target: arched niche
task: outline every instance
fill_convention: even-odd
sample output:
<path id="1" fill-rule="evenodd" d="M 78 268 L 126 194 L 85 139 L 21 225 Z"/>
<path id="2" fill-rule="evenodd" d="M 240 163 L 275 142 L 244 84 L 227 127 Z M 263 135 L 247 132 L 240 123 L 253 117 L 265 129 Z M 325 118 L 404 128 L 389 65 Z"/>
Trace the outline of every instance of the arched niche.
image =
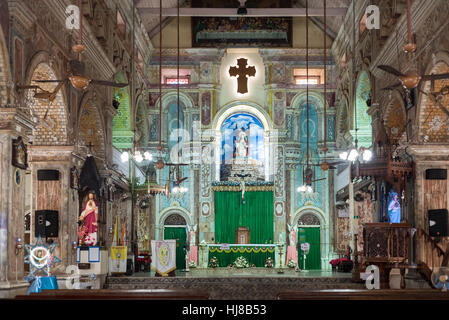
<path id="1" fill-rule="evenodd" d="M 352 143 L 353 138 L 350 133 L 350 121 L 349 105 L 347 96 L 343 95 L 338 106 L 336 120 L 336 137 L 337 147 L 342 148 L 349 147 Z"/>
<path id="2" fill-rule="evenodd" d="M 68 127 L 69 123 L 67 109 L 63 94 L 65 87 L 64 85 L 58 92 L 54 100 L 50 101 L 47 99 L 34 98 L 35 91 L 31 89 L 27 91 L 27 104 L 29 105 L 31 114 L 36 124 L 33 133 L 33 144 L 42 146 L 49 145 L 68 145 Z M 53 92 L 59 83 L 55 82 L 49 82 L 45 83 L 35 82 L 35 80 L 55 80 L 60 78 L 56 76 L 55 71 L 49 65 L 44 54 L 35 57 L 30 65 L 29 80 L 30 85 L 36 85 L 48 92 Z"/>
<path id="3" fill-rule="evenodd" d="M 9 83 L 11 80 L 11 76 L 9 64 L 9 59 L 8 50 L 5 39 L 2 27 L 0 25 L 0 105 L 7 105 L 10 101 L 10 94 Z"/>
<path id="4" fill-rule="evenodd" d="M 136 108 L 135 126 L 136 128 L 136 138 L 135 136 L 136 146 L 144 148 L 148 145 L 149 139 L 149 126 L 147 110 L 142 96 L 140 96 L 137 101 Z"/>
<path id="5" fill-rule="evenodd" d="M 392 91 L 391 98 L 386 108 L 383 121 L 386 133 L 391 143 L 397 143 L 401 139 L 405 132 L 406 126 L 406 114 L 404 102 L 401 95 L 396 91 Z"/>
<path id="6" fill-rule="evenodd" d="M 86 154 L 92 152 L 92 154 L 98 158 L 105 159 L 105 140 L 104 123 L 97 105 L 87 95 L 81 100 L 81 106 L 78 117 L 78 144 L 80 151 Z"/>
<path id="7" fill-rule="evenodd" d="M 418 110 L 418 116 L 419 138 L 422 142 L 429 143 L 449 143 L 448 132 L 448 115 L 435 103 L 426 95 L 420 94 Z M 426 74 L 434 74 L 449 73 L 449 54 L 445 52 L 440 52 L 435 55 L 434 61 L 430 64 L 425 73 Z M 427 93 L 431 91 L 438 92 L 443 88 L 449 86 L 449 79 L 444 79 L 440 80 L 435 80 L 433 89 L 430 81 L 425 81 L 422 85 L 421 90 Z M 449 95 L 447 94 L 442 96 L 440 103 L 446 108 L 449 104 Z"/>
<path id="8" fill-rule="evenodd" d="M 351 133 L 354 138 L 354 143 L 356 136 L 358 141 L 358 146 L 371 147 L 372 143 L 372 121 L 371 117 L 368 112 L 369 108 L 368 104 L 371 98 L 371 86 L 370 77 L 368 71 L 363 70 L 359 73 L 356 84 L 356 89 L 355 108 L 352 113 L 353 114 L 352 119 L 353 120 Z"/>
<path id="9" fill-rule="evenodd" d="M 274 161 L 273 157 L 272 144 L 270 138 L 273 132 L 273 128 L 271 120 L 269 116 L 261 106 L 251 102 L 235 101 L 224 106 L 220 110 L 215 116 L 212 123 L 212 129 L 209 133 L 214 139 L 213 147 L 214 149 L 212 163 L 215 163 L 215 180 L 219 181 L 226 178 L 228 174 L 222 170 L 230 170 L 230 161 L 224 161 L 223 156 L 223 152 L 225 152 L 225 157 L 230 154 L 232 155 L 234 151 L 234 145 L 229 146 L 229 141 L 234 141 L 233 138 L 236 131 L 230 132 L 231 136 L 226 137 L 225 127 L 230 120 L 240 117 L 245 117 L 245 131 L 252 123 L 254 131 L 258 133 L 251 139 L 251 129 L 250 131 L 249 146 L 248 150 L 253 149 L 253 161 L 251 163 L 259 161 L 262 167 L 259 178 L 269 182 L 273 172 L 273 165 Z M 257 157 L 254 157 L 254 147 L 257 153 L 264 152 Z M 233 150 L 224 150 L 226 145 Z M 252 146 L 252 142 L 256 144 Z M 231 131 L 231 128 L 226 129 Z"/>

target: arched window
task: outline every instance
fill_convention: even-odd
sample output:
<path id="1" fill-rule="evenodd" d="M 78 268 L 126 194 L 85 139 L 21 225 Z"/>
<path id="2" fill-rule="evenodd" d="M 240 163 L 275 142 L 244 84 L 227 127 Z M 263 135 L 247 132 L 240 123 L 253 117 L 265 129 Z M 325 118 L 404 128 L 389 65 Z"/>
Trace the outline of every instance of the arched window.
<path id="1" fill-rule="evenodd" d="M 353 119 L 353 130 L 351 130 L 351 133 L 354 138 L 354 140 L 357 135 L 358 142 L 358 146 L 371 147 L 372 143 L 372 121 L 371 117 L 368 113 L 369 106 L 371 99 L 371 87 L 370 82 L 369 75 L 366 71 L 362 71 L 359 76 L 357 81 L 356 92 L 356 112 L 353 112 L 354 116 Z M 357 132 L 354 130 L 357 129 Z"/>

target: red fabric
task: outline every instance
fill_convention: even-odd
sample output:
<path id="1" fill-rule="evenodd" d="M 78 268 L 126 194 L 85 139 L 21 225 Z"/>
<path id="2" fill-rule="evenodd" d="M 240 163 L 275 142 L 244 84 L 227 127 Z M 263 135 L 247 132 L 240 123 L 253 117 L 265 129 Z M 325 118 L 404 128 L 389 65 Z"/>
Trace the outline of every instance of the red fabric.
<path id="1" fill-rule="evenodd" d="M 97 219 L 96 215 L 95 210 L 91 210 L 90 212 L 85 215 L 84 220 L 84 224 L 87 228 L 87 232 L 88 234 L 92 233 L 97 232 L 97 226 L 93 224 L 95 223 L 96 224 L 97 223 Z M 85 211 L 88 203 L 90 201 L 87 201 L 84 206 L 83 211 Z M 96 202 L 92 200 L 95 204 L 95 205 L 98 209 L 98 206 Z"/>
<path id="2" fill-rule="evenodd" d="M 333 266 L 338 266 L 341 262 L 346 261 L 351 261 L 347 258 L 342 258 L 338 259 L 335 259 L 330 261 L 330 264 Z"/>

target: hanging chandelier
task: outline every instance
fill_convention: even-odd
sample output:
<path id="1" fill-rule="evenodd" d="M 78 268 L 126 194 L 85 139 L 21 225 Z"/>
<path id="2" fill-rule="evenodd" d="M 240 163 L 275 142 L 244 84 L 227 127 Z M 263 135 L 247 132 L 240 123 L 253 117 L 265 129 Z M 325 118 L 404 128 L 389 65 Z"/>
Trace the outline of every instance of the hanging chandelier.
<path id="1" fill-rule="evenodd" d="M 305 183 L 297 188 L 297 192 L 308 193 L 313 193 L 312 182 L 312 177 L 313 173 L 309 165 L 309 67 L 309 63 L 308 49 L 309 51 L 308 42 L 308 0 L 306 0 L 306 58 L 306 101 L 307 123 L 307 164 L 305 172 Z"/>
<path id="2" fill-rule="evenodd" d="M 128 162 L 130 158 L 137 162 L 137 163 L 141 163 L 145 160 L 150 161 L 154 160 L 152 155 L 149 151 L 145 151 L 135 150 L 136 151 L 130 150 L 126 150 L 121 153 L 121 160 L 123 163 Z"/>

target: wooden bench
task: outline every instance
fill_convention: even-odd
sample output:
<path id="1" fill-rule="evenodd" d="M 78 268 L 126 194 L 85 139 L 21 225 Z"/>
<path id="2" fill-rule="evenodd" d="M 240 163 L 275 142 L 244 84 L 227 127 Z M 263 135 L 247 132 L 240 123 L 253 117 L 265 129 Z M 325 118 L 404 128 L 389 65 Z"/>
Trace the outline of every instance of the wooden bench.
<path id="1" fill-rule="evenodd" d="M 185 289 L 143 289 L 127 290 L 105 289 L 75 289 L 71 290 L 67 289 L 61 289 L 57 290 L 44 290 L 40 293 L 32 293 L 29 295 L 20 295 L 16 296 L 15 300 L 207 300 L 211 298 L 208 292 L 203 290 Z"/>
<path id="2" fill-rule="evenodd" d="M 279 292 L 277 296 L 277 300 L 449 300 L 449 294 L 436 290 L 429 289 L 425 290 L 381 290 L 361 290 L 357 289 L 341 290 L 335 289 L 337 290 L 303 290 L 293 291 L 291 290 Z"/>

